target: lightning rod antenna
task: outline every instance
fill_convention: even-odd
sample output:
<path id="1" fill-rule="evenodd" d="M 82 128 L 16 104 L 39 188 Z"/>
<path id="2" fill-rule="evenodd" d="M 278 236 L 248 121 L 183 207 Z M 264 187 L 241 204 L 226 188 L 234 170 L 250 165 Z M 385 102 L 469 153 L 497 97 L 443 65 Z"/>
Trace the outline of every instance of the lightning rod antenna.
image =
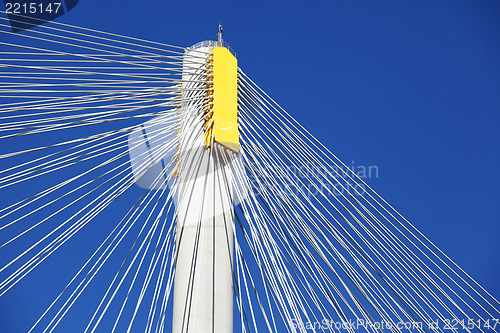
<path id="1" fill-rule="evenodd" d="M 223 27 L 219 22 L 219 29 L 217 34 L 218 36 L 218 46 L 223 46 L 223 42 L 222 35 Z"/>

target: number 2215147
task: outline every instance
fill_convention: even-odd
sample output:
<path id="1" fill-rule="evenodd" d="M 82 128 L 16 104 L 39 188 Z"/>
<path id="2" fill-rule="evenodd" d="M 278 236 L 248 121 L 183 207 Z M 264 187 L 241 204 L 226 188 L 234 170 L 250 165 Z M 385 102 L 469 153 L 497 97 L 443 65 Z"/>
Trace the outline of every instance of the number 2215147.
<path id="1" fill-rule="evenodd" d="M 5 3 L 6 11 L 7 14 L 34 14 L 53 13 L 57 14 L 61 9 L 62 2 L 44 3 L 46 4 L 40 3 L 17 3 L 15 2 L 11 3 L 7 2 L 9 3 Z"/>

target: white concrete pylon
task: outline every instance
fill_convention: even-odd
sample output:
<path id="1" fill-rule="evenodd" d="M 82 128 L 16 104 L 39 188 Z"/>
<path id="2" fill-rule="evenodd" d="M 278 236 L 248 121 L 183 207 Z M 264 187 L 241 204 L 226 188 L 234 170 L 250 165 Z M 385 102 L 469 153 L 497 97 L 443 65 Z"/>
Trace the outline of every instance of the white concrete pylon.
<path id="1" fill-rule="evenodd" d="M 172 333 L 204 333 L 208 332 L 229 333 L 233 331 L 233 300 L 234 294 L 232 281 L 233 243 L 233 183 L 231 166 L 223 162 L 228 161 L 236 154 L 227 150 L 224 157 L 217 154 L 218 148 L 214 143 L 210 148 L 206 147 L 203 116 L 205 108 L 188 101 L 183 103 L 180 113 L 180 140 L 177 175 L 178 192 L 177 199 L 176 243 L 177 253 L 174 282 L 173 326 Z M 184 59 L 186 66 L 183 71 L 183 88 L 183 99 L 188 100 L 189 96 L 207 93 L 204 91 L 187 90 L 199 84 L 190 81 L 199 80 L 199 75 L 205 73 L 206 64 L 199 51 L 210 52 L 215 42 L 186 52 Z M 193 69 L 197 65 L 200 69 Z"/>

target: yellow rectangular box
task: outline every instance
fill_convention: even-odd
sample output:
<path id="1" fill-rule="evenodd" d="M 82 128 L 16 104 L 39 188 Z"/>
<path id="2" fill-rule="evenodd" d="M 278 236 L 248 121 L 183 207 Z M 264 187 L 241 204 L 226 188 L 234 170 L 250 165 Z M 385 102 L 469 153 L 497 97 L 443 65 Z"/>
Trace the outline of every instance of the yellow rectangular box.
<path id="1" fill-rule="evenodd" d="M 226 47 L 213 47 L 213 113 L 212 117 L 213 121 L 212 133 L 215 141 L 236 152 L 240 152 L 238 121 L 237 82 L 237 60 Z"/>

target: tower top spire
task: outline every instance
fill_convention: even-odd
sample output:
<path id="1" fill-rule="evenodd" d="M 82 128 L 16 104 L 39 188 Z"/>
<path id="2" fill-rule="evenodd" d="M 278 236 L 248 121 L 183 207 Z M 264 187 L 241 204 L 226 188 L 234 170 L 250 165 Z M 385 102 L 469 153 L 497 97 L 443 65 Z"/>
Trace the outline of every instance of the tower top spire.
<path id="1" fill-rule="evenodd" d="M 218 40 L 218 45 L 221 46 L 222 46 L 223 42 L 222 35 L 223 27 L 219 22 L 218 34 L 217 32 Z"/>

